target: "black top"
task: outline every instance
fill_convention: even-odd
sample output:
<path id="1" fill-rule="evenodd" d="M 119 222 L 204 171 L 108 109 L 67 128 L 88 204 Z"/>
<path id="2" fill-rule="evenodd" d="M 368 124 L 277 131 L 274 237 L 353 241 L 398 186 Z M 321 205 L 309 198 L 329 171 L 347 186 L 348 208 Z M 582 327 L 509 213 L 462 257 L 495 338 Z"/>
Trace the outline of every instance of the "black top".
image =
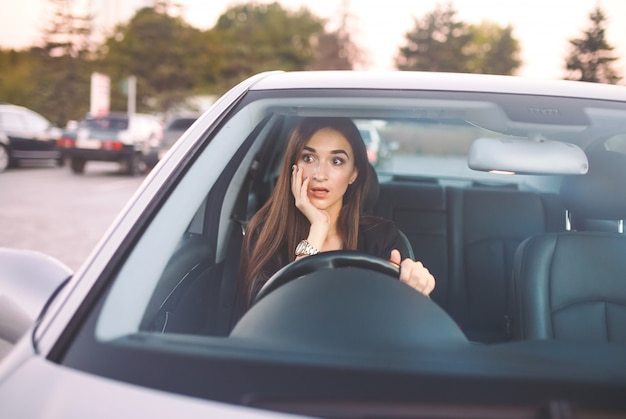
<path id="1" fill-rule="evenodd" d="M 409 251 L 407 242 L 402 234 L 393 222 L 383 218 L 371 216 L 362 216 L 360 221 L 357 245 L 357 251 L 389 260 L 393 249 L 397 249 L 400 251 L 402 260 L 408 257 L 412 257 L 412 251 Z M 265 266 L 265 280 L 256 281 L 254 286 L 252 295 L 256 295 L 265 282 L 276 272 L 281 268 L 294 260 L 284 261 L 284 252 L 279 252 L 278 257 Z"/>
<path id="2" fill-rule="evenodd" d="M 380 257 L 389 261 L 392 249 L 397 249 L 400 251 L 402 260 L 410 256 L 406 243 L 396 225 L 391 221 L 382 218 L 369 216 L 363 216 L 359 228 L 359 233 L 357 246 L 357 250 L 362 252 Z"/>

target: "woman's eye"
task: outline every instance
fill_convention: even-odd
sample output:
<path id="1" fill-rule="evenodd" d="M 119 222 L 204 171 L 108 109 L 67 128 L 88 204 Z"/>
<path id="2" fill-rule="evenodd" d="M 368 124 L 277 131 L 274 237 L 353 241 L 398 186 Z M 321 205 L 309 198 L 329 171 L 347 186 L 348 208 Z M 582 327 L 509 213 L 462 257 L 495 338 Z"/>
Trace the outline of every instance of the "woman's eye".
<path id="1" fill-rule="evenodd" d="M 302 158 L 303 161 L 308 163 L 313 161 L 314 159 L 312 155 L 303 155 Z"/>
<path id="2" fill-rule="evenodd" d="M 337 157 L 332 160 L 333 165 L 342 165 L 344 162 L 345 161 L 341 158 L 339 158 Z"/>

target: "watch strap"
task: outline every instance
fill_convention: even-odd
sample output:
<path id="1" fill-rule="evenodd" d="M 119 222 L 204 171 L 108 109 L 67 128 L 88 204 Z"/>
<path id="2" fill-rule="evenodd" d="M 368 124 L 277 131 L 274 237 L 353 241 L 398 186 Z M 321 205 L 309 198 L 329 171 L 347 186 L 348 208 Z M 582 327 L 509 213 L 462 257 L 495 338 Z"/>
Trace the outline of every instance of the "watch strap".
<path id="1" fill-rule="evenodd" d="M 302 256 L 306 255 L 307 256 L 314 255 L 320 252 L 319 251 L 319 250 L 313 246 L 306 240 L 302 240 L 296 247 L 295 252 L 296 256 Z"/>

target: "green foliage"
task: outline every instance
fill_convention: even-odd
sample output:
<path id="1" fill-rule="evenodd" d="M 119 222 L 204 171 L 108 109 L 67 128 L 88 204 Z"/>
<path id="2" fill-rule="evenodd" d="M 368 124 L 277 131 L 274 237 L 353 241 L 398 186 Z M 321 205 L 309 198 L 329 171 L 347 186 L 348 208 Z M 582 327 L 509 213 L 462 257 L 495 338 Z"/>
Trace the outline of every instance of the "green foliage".
<path id="1" fill-rule="evenodd" d="M 357 62 L 361 62 L 362 52 L 360 49 L 352 40 L 349 33 L 340 28 L 339 30 L 320 34 L 317 39 L 317 49 L 314 60 L 307 66 L 306 70 L 351 70 Z"/>
<path id="2" fill-rule="evenodd" d="M 618 58 L 612 55 L 613 48 L 606 39 L 604 26 L 607 20 L 606 16 L 599 6 L 589 14 L 589 18 L 591 22 L 590 28 L 585 31 L 582 38 L 570 39 L 570 51 L 569 55 L 566 59 L 566 69 L 569 73 L 566 79 L 572 80 L 612 84 L 616 84 L 622 79 L 612 67 L 612 65 Z"/>
<path id="3" fill-rule="evenodd" d="M 510 25 L 503 28 L 496 24 L 485 21 L 478 25 L 470 25 L 469 30 L 472 36 L 472 41 L 467 47 L 465 53 L 467 58 L 466 65 L 467 72 L 474 73 L 507 75 L 512 73 L 521 66 L 521 60 L 519 59 L 520 47 L 519 42 L 513 37 L 513 29 Z"/>
<path id="4" fill-rule="evenodd" d="M 406 34 L 406 45 L 400 48 L 396 58 L 396 67 L 401 70 L 432 71 L 496 74 L 511 74 L 520 66 L 521 62 L 518 58 L 520 49 L 518 41 L 513 37 L 511 26 L 503 28 L 493 23 L 484 22 L 479 25 L 469 25 L 456 19 L 456 11 L 450 3 L 446 7 L 438 5 L 432 12 L 426 15 L 420 20 L 414 19 L 415 27 Z"/>
<path id="5" fill-rule="evenodd" d="M 0 100 L 23 105 L 40 112 L 58 124 L 63 126 L 69 119 L 81 119 L 89 110 L 91 72 L 106 73 L 111 79 L 111 111 L 127 110 L 127 98 L 120 87 L 131 74 L 137 78 L 137 112 L 165 112 L 183 102 L 191 95 L 219 95 L 246 77 L 264 70 L 351 69 L 359 51 L 344 30 L 326 32 L 326 22 L 304 8 L 294 11 L 283 9 L 279 3 L 259 4 L 254 1 L 230 7 L 219 19 L 214 28 L 202 31 L 192 27 L 180 18 L 168 15 L 169 1 L 158 1 L 153 8 L 142 8 L 127 22 L 117 26 L 109 37 L 97 46 L 91 43 L 91 18 L 73 13 L 77 0 L 49 0 L 55 11 L 44 31 L 43 45 L 26 51 L 0 51 Z"/>
<path id="6" fill-rule="evenodd" d="M 76 58 L 84 58 L 89 52 L 89 41 L 92 31 L 91 16 L 78 14 L 74 12 L 75 0 L 47 0 L 52 4 L 54 12 L 47 26 L 44 30 L 44 50 L 46 55 L 51 56 L 68 56 Z"/>
<path id="7" fill-rule="evenodd" d="M 33 77 L 33 73 L 40 65 L 41 61 L 40 57 L 36 52 L 30 51 L 0 50 L 0 102 L 6 102 L 26 106 L 30 106 L 30 99 L 36 90 L 36 88 Z"/>
<path id="8" fill-rule="evenodd" d="M 36 91 L 32 93 L 31 99 L 34 103 L 33 107 L 49 117 L 57 126 L 64 126 L 68 120 L 77 120 L 83 118 L 89 108 L 91 63 L 83 59 L 66 56 L 56 57 L 51 57 L 43 55 L 40 62 L 42 64 L 33 70 L 33 80 L 37 86 Z"/>
<path id="9" fill-rule="evenodd" d="M 98 68 L 111 77 L 111 86 L 117 86 L 130 75 L 137 76 L 137 111 L 164 111 L 180 100 L 192 90 L 198 75 L 195 69 L 197 65 L 196 60 L 207 53 L 202 44 L 201 32 L 185 23 L 179 18 L 173 17 L 150 8 L 143 8 L 125 25 L 119 25 L 107 40 L 101 52 Z M 112 88 L 111 109 L 122 111 L 126 110 L 126 99 L 120 90 Z"/>
<path id="10" fill-rule="evenodd" d="M 32 50 L 39 52 L 41 58 L 40 65 L 33 70 L 33 80 L 38 86 L 32 98 L 40 111 L 58 125 L 63 125 L 69 120 L 82 118 L 89 106 L 90 76 L 91 68 L 90 55 L 91 17 L 75 13 L 73 8 L 74 0 L 48 0 L 52 3 L 54 12 L 50 21 L 44 31 L 44 42 L 42 48 Z"/>
<path id="11" fill-rule="evenodd" d="M 316 55 L 316 42 L 324 32 L 324 22 L 305 8 L 293 12 L 283 9 L 278 2 L 267 4 L 250 3 L 233 6 L 221 15 L 213 31 L 215 36 L 223 46 L 221 61 L 219 68 L 219 79 L 227 85 L 232 85 L 257 72 L 272 70 L 304 70 L 314 62 Z"/>
<path id="12" fill-rule="evenodd" d="M 399 70 L 466 72 L 462 52 L 472 39 L 466 24 L 455 19 L 456 12 L 450 4 L 445 8 L 438 5 L 435 9 L 420 20 L 414 18 L 415 28 L 406 33 L 406 46 L 400 48 L 399 54 L 396 58 L 396 64 Z"/>
<path id="13" fill-rule="evenodd" d="M 41 47 L 34 47 L 26 51 L 0 51 L 0 61 L 2 65 L 0 80 L 0 100 L 25 106 L 44 115 L 57 125 L 61 126 L 71 119 L 82 118 L 88 109 L 89 101 L 89 75 L 91 71 L 91 64 L 89 54 L 90 19 L 86 16 L 76 15 L 72 11 L 73 0 L 50 0 L 54 12 L 48 25 L 43 32 L 43 43 Z"/>

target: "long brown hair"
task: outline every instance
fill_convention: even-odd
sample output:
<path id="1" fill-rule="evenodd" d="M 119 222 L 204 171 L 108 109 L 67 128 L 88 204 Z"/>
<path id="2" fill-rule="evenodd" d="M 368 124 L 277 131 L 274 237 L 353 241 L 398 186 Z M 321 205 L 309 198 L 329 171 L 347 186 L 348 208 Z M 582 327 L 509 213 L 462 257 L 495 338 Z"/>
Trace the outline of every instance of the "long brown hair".
<path id="1" fill-rule="evenodd" d="M 308 236 L 310 224 L 306 217 L 295 207 L 295 199 L 291 190 L 292 165 L 296 164 L 305 145 L 316 132 L 324 128 L 330 128 L 342 134 L 351 145 L 358 176 L 345 192 L 338 220 L 337 230 L 343 241 L 343 249 L 356 250 L 362 201 L 369 174 L 366 148 L 357 127 L 350 118 L 334 117 L 310 117 L 302 120 L 292 132 L 288 142 L 282 166 L 275 188 L 267 202 L 250 220 L 243 240 L 241 260 L 242 284 L 243 296 L 248 305 L 256 293 L 272 274 L 296 258 L 294 252 L 297 243 Z"/>

